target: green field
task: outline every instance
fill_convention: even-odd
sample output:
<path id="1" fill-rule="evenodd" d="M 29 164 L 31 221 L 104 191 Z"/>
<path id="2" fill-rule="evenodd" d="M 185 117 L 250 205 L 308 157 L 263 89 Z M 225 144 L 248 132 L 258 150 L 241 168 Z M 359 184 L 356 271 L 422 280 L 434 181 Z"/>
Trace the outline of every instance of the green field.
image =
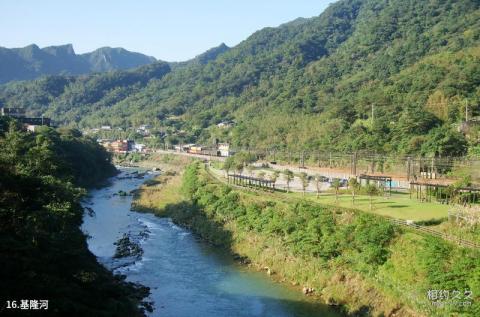
<path id="1" fill-rule="evenodd" d="M 307 193 L 305 199 L 317 201 L 323 204 L 336 205 L 348 208 L 353 208 L 368 212 L 400 219 L 408 220 L 421 221 L 444 218 L 448 217 L 448 205 L 432 202 L 420 202 L 414 198 L 410 199 L 408 193 L 392 193 L 392 197 L 384 197 L 374 196 L 373 199 L 372 209 L 370 209 L 370 197 L 365 195 L 357 195 L 355 198 L 355 204 L 352 204 L 352 196 L 347 194 L 339 195 L 337 204 L 335 201 L 335 193 L 322 193 L 318 199 L 315 194 Z M 303 198 L 302 193 L 284 193 L 283 195 L 290 197 Z"/>
<path id="2" fill-rule="evenodd" d="M 392 192 L 392 195 L 383 197 L 377 196 L 373 196 L 372 201 L 373 201 L 372 208 L 370 208 L 370 197 L 366 195 L 356 195 L 355 200 L 355 204 L 352 204 L 352 197 L 350 192 L 345 193 L 345 190 L 341 190 L 342 194 L 338 195 L 338 202 L 335 201 L 335 195 L 333 191 L 321 192 L 320 197 L 316 198 L 316 193 L 308 192 L 304 195 L 300 192 L 294 192 L 286 193 L 278 191 L 274 194 L 283 199 L 306 199 L 323 204 L 340 206 L 341 207 L 357 209 L 363 211 L 405 220 L 421 221 L 434 220 L 439 220 L 448 217 L 448 205 L 435 202 L 421 202 L 414 197 L 410 198 L 410 194 L 403 192 Z M 216 174 L 216 178 L 224 182 L 223 172 L 219 170 L 211 169 Z M 265 194 L 269 196 L 272 194 Z"/>

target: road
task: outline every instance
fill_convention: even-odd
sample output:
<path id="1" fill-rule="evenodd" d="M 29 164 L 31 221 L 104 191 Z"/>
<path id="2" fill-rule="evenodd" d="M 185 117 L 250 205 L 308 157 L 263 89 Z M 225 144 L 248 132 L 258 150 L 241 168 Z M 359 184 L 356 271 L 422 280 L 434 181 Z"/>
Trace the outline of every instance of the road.
<path id="1" fill-rule="evenodd" d="M 303 172 L 307 174 L 312 180 L 306 190 L 308 192 L 316 192 L 316 186 L 313 180 L 316 175 L 320 175 L 330 179 L 335 178 L 347 180 L 352 177 L 357 177 L 351 174 L 347 171 L 338 169 L 313 167 L 302 167 L 284 164 L 272 164 L 268 162 L 257 162 L 252 165 L 258 168 L 253 171 L 254 175 L 249 175 L 244 172 L 243 174 L 249 176 L 254 176 L 263 170 L 268 176 L 272 169 L 282 172 L 287 169 L 291 170 L 297 175 Z M 158 150 L 155 152 L 162 154 L 169 154 L 180 155 L 190 157 L 194 157 L 210 161 L 225 161 L 226 157 L 211 156 L 207 155 L 193 154 L 170 150 Z M 290 184 L 291 189 L 295 191 L 302 191 L 301 181 L 297 176 Z M 409 189 L 410 187 L 409 183 L 405 181 L 399 181 L 397 180 L 393 186 L 399 189 Z M 276 184 L 277 188 L 286 188 L 286 182 L 281 174 Z M 320 190 L 324 190 L 330 187 L 328 183 L 322 183 Z M 268 164 L 268 169 L 261 169 L 260 167 L 266 163 Z"/>

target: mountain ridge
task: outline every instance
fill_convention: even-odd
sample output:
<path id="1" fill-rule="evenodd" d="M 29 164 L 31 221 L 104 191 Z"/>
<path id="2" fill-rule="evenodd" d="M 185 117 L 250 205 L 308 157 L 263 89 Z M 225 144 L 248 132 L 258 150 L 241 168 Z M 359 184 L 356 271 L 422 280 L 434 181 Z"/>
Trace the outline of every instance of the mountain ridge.
<path id="1" fill-rule="evenodd" d="M 68 44 L 55 46 L 49 46 L 42 48 L 35 44 L 31 44 L 21 48 L 10 48 L 0 47 L 0 84 L 16 80 L 31 80 L 46 75 L 81 75 L 96 72 L 102 72 L 116 70 L 122 70 L 133 68 L 152 63 L 157 61 L 154 57 L 148 56 L 140 53 L 132 52 L 122 48 L 103 47 L 87 53 L 80 54 L 76 54 L 72 44 Z"/>
<path id="2" fill-rule="evenodd" d="M 407 1 L 397 2 L 378 0 L 341 0 L 331 5 L 317 17 L 292 21 L 275 28 L 265 28 L 254 33 L 240 43 L 201 63 L 192 62 L 171 68 L 161 76 L 142 81 L 142 86 L 108 87 L 110 92 L 96 102 L 72 102 L 95 90 L 88 81 L 71 83 L 61 79 L 53 88 L 41 80 L 0 88 L 0 105 L 28 105 L 31 111 L 44 113 L 64 123 L 81 127 L 93 127 L 107 124 L 125 127 L 144 122 L 170 132 L 166 142 L 194 142 L 209 143 L 216 139 L 227 141 L 238 147 L 282 148 L 348 152 L 364 150 L 389 153 L 433 155 L 462 155 L 468 153 L 480 153 L 480 133 L 476 127 L 467 134 L 461 134 L 456 129 L 465 117 L 465 104 L 468 104 L 469 117 L 480 115 L 480 55 L 480 2 L 472 0 Z M 230 129 L 218 129 L 216 124 L 225 120 L 233 120 L 238 124 Z M 115 92 L 115 98 L 107 97 Z M 91 81 L 98 82 L 98 76 Z"/>

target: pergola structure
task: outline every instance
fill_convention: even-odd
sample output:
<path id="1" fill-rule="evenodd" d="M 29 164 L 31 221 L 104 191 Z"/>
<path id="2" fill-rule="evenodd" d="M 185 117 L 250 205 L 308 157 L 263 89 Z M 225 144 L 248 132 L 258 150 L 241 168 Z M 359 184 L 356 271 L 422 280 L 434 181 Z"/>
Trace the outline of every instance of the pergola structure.
<path id="1" fill-rule="evenodd" d="M 385 188 L 388 184 L 389 192 L 389 196 L 391 196 L 392 184 L 392 179 L 390 176 L 380 175 L 373 175 L 361 174 L 359 177 L 360 181 L 362 180 L 366 180 L 367 182 L 372 181 L 378 182 L 376 183 L 379 184 L 381 183 L 384 187 Z"/>
<path id="2" fill-rule="evenodd" d="M 271 180 L 269 180 L 253 177 L 236 174 L 228 174 L 227 179 L 228 177 L 228 183 L 231 184 L 247 187 L 253 187 L 270 190 L 275 190 L 275 182 Z"/>
<path id="3" fill-rule="evenodd" d="M 426 180 L 422 181 L 414 181 L 410 183 L 410 199 L 415 192 L 416 198 L 422 201 L 428 202 L 432 202 L 432 197 L 435 197 L 437 201 L 443 202 L 448 204 L 453 197 L 453 192 L 450 185 L 446 184 L 432 182 Z M 464 194 L 467 203 L 473 203 L 477 202 L 480 196 L 480 187 L 475 187 L 470 186 L 466 187 L 455 188 L 455 191 Z"/>

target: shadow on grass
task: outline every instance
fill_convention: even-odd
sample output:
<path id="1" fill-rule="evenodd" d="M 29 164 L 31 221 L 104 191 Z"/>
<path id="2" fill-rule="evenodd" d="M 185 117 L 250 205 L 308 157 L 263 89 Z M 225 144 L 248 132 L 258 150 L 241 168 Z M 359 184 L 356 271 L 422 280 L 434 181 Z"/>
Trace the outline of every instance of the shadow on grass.
<path id="1" fill-rule="evenodd" d="M 387 207 L 392 208 L 406 208 L 409 206 L 407 205 L 390 205 Z"/>
<path id="2" fill-rule="evenodd" d="M 436 219 L 431 219 L 420 221 L 415 221 L 415 224 L 425 226 L 433 226 L 438 225 L 446 221 L 448 221 L 448 217 L 445 217 Z"/>
<path id="3" fill-rule="evenodd" d="M 374 199 L 373 203 L 377 205 L 382 204 L 391 204 L 391 202 L 389 201 L 375 201 Z"/>

